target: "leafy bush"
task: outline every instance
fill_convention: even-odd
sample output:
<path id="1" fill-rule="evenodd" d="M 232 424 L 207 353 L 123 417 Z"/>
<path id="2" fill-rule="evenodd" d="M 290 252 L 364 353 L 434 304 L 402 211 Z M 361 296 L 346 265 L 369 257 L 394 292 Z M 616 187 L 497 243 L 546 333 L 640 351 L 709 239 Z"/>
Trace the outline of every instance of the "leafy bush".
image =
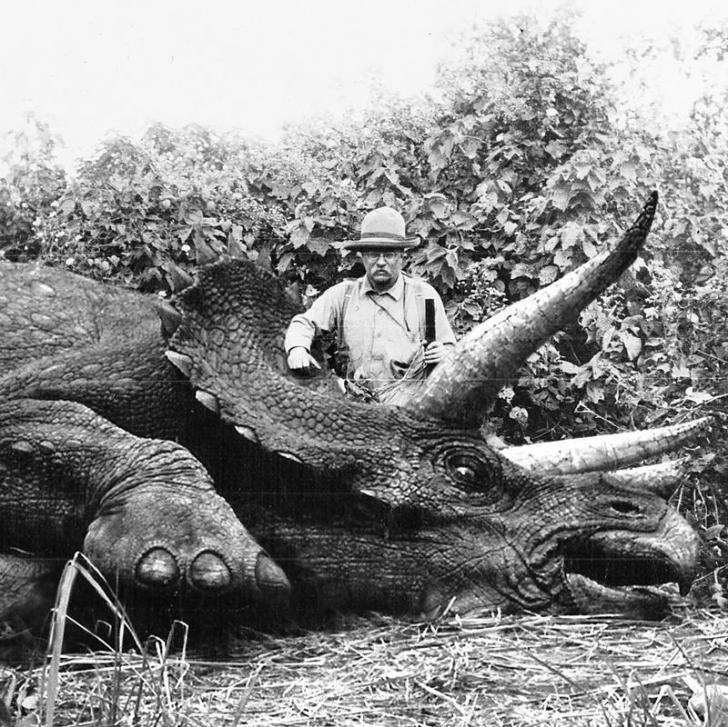
<path id="1" fill-rule="evenodd" d="M 341 278 L 361 272 L 353 256 L 341 256 L 335 243 L 356 235 L 362 214 L 382 204 L 398 208 L 425 243 L 410 256 L 409 271 L 428 279 L 441 293 L 459 334 L 505 305 L 528 295 L 599 252 L 632 221 L 649 189 L 659 188 L 662 202 L 647 251 L 620 283 L 582 314 L 579 323 L 534 354 L 496 404 L 491 420 L 508 439 L 519 441 L 670 423 L 694 416 L 696 408 L 724 418 L 728 293 L 725 282 L 728 239 L 728 135 L 724 118 L 725 96 L 705 97 L 695 108 L 690 127 L 680 132 L 650 133 L 654 121 L 625 106 L 604 65 L 593 63 L 565 16 L 544 25 L 526 17 L 483 27 L 462 39 L 460 60 L 440 69 L 437 97 L 410 101 L 382 95 L 367 113 L 334 126 L 292 126 L 277 145 L 264 145 L 194 126 L 175 131 L 156 124 L 137 142 L 121 137 L 106 142 L 69 177 L 53 161 L 55 140 L 45 125 L 31 121 L 30 131 L 16 137 L 7 176 L 0 181 L 0 250 L 8 260 L 43 259 L 84 273 L 167 295 L 179 286 L 180 273 L 223 255 L 251 258 L 283 275 L 306 298 Z M 723 436 L 718 434 L 714 455 L 695 460 L 694 467 L 716 485 L 711 524 L 723 512 L 725 463 Z M 717 57 L 728 48 L 728 31 L 716 28 L 707 30 L 699 52 Z M 724 546 L 722 531 L 711 530 L 719 548 Z"/>

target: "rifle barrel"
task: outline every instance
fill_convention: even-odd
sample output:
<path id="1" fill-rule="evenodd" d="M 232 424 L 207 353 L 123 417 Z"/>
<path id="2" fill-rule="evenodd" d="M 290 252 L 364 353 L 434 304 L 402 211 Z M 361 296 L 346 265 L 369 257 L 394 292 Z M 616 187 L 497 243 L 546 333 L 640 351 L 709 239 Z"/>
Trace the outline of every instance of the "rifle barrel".
<path id="1" fill-rule="evenodd" d="M 426 298 L 424 302 L 425 304 L 425 341 L 426 345 L 436 340 L 435 309 L 435 301 L 431 298 Z"/>

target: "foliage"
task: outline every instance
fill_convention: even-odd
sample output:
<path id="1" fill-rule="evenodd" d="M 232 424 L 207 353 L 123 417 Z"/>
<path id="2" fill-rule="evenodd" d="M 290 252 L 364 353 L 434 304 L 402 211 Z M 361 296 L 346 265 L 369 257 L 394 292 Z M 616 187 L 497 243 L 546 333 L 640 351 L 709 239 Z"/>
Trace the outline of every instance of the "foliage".
<path id="1" fill-rule="evenodd" d="M 725 122 L 725 88 L 699 101 L 688 128 L 664 134 L 638 107 L 625 104 L 605 65 L 593 62 L 572 28 L 572 19 L 565 15 L 545 23 L 526 17 L 478 28 L 460 40 L 461 59 L 441 68 L 435 96 L 412 101 L 380 95 L 368 112 L 337 125 L 292 126 L 277 145 L 267 145 L 193 126 L 175 131 L 156 124 L 138 141 L 112 137 L 69 178 L 52 160 L 56 143 L 47 127 L 31 119 L 30 130 L 16 137 L 6 177 L 0 181 L 0 251 L 11 260 L 41 258 L 96 277 L 111 278 L 164 294 L 174 291 L 183 271 L 222 255 L 250 257 L 276 270 L 305 296 L 313 295 L 342 277 L 360 273 L 354 256 L 341 257 L 335 243 L 357 234 L 362 213 L 383 204 L 398 208 L 425 243 L 410 256 L 409 270 L 433 283 L 443 295 L 454 326 L 461 334 L 505 305 L 536 290 L 597 253 L 632 220 L 650 188 L 660 189 L 662 202 L 646 253 L 616 287 L 582 314 L 579 323 L 534 355 L 494 407 L 492 422 L 509 439 L 517 441 L 675 422 L 701 408 L 722 416 L 728 336 L 725 329 L 728 228 L 728 129 Z M 717 62 L 728 48 L 726 28 L 705 28 L 696 52 Z M 720 477 L 728 467 L 719 457 L 694 463 Z M 640 58 L 628 56 L 636 71 Z"/>
<path id="2" fill-rule="evenodd" d="M 42 241 L 35 228 L 38 223 L 52 213 L 51 206 L 63 192 L 67 183 L 63 170 L 53 162 L 57 143 L 48 126 L 29 115 L 26 119 L 26 128 L 10 134 L 6 144 L 8 150 L 1 160 L 8 170 L 5 177 L 0 178 L 0 249 L 8 259 L 23 260 L 34 258 L 44 252 Z"/>

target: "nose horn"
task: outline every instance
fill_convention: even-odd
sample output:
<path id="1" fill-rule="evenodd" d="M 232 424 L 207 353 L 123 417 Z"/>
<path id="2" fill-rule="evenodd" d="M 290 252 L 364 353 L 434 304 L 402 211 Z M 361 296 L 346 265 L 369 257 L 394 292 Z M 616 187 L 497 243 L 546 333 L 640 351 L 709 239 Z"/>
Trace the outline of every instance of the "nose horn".
<path id="1" fill-rule="evenodd" d="M 139 561 L 136 568 L 136 577 L 139 582 L 149 587 L 168 587 L 176 583 L 180 575 L 178 566 L 173 556 L 163 548 L 153 548 L 144 555 Z"/>
<path id="2" fill-rule="evenodd" d="M 192 585 L 201 590 L 209 592 L 214 591 L 222 591 L 229 587 L 232 581 L 232 576 L 228 567 L 220 556 L 210 551 L 206 551 L 197 555 L 191 564 L 189 570 L 189 579 Z"/>
<path id="3" fill-rule="evenodd" d="M 611 471 L 607 476 L 613 482 L 648 491 L 664 499 L 669 499 L 683 481 L 688 469 L 689 458 L 685 457 L 680 459 L 668 461 L 650 465 Z"/>

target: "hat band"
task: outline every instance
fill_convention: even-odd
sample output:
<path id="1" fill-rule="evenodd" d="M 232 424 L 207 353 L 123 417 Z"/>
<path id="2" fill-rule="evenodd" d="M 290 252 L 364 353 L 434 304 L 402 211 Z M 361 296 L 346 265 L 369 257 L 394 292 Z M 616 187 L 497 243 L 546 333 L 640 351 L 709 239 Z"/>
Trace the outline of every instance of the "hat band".
<path id="1" fill-rule="evenodd" d="M 375 238 L 381 238 L 388 239 L 396 241 L 405 242 L 405 237 L 401 235 L 385 232 L 367 232 L 366 235 L 362 231 L 360 238 L 361 241 L 368 239 Z"/>

